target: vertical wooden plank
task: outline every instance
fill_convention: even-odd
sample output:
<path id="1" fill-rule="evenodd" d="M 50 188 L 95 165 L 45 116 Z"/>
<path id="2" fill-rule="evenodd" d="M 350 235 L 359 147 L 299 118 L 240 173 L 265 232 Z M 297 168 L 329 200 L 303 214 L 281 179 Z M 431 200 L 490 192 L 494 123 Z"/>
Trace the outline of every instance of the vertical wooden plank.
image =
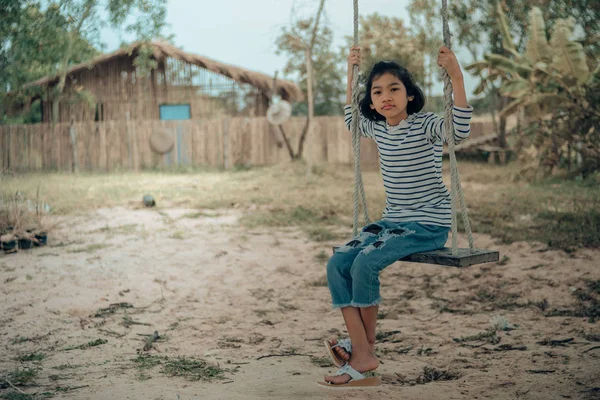
<path id="1" fill-rule="evenodd" d="M 138 173 L 140 169 L 139 139 L 138 141 L 138 123 L 142 123 L 142 120 L 138 119 L 135 124 L 130 124 L 129 130 L 131 131 L 132 150 L 132 154 L 133 170 Z"/>
<path id="2" fill-rule="evenodd" d="M 69 129 L 70 142 L 72 149 L 72 156 L 71 171 L 75 173 L 79 173 L 79 160 L 78 155 L 77 136 L 77 132 L 73 119 L 71 119 Z"/>
<path id="3" fill-rule="evenodd" d="M 230 168 L 230 147 L 231 149 L 229 134 L 230 132 L 231 118 L 227 117 L 223 117 L 222 141 L 223 145 L 222 152 L 222 167 L 226 170 Z"/>
<path id="4" fill-rule="evenodd" d="M 104 172 L 108 171 L 107 160 L 107 152 L 106 129 L 107 129 L 105 120 L 99 124 L 99 170 Z"/>

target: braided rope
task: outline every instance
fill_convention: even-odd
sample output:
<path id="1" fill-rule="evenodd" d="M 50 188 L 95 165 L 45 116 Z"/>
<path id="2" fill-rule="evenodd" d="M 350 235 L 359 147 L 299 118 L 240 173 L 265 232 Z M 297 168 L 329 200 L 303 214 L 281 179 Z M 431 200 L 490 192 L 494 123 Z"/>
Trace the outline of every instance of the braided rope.
<path id="1" fill-rule="evenodd" d="M 366 226 L 370 223 L 366 201 L 360 166 L 360 150 L 359 117 L 359 108 L 358 104 L 359 96 L 359 82 L 358 78 L 359 72 L 359 68 L 356 64 L 353 68 L 352 93 L 352 102 L 351 106 L 352 116 L 351 126 L 354 157 L 354 179 L 354 196 L 353 219 L 353 236 L 357 236 L 359 223 L 358 225 L 359 206 L 362 204 L 363 212 Z M 354 46 L 358 46 L 358 0 L 354 0 Z"/>
<path id="2" fill-rule="evenodd" d="M 451 184 L 452 230 L 452 254 L 456 256 L 458 244 L 458 232 L 456 215 L 457 205 L 457 201 L 460 202 L 461 212 L 466 231 L 471 252 L 474 252 L 474 242 L 463 192 L 461 186 L 455 151 L 454 129 L 452 108 L 453 109 L 452 89 L 451 80 L 445 69 L 442 69 L 442 75 L 444 86 L 444 101 L 445 105 L 444 128 L 449 150 L 451 173 Z M 451 48 L 451 34 L 449 28 L 448 19 L 447 0 L 442 0 L 443 37 L 445 46 L 449 49 Z"/>

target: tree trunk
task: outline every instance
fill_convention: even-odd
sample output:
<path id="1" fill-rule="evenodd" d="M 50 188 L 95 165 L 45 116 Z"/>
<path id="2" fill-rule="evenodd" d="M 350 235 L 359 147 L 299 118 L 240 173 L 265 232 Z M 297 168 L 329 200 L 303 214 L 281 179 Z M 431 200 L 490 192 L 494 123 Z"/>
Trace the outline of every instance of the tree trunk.
<path id="1" fill-rule="evenodd" d="M 305 49 L 307 72 L 307 88 L 308 114 L 307 121 L 299 140 L 298 151 L 296 154 L 295 159 L 301 158 L 303 153 L 304 144 L 306 137 L 310 134 L 312 121 L 314 110 L 314 101 L 312 75 L 312 50 L 315 44 L 319 23 L 324 7 L 325 0 L 321 0 L 319 6 L 316 17 L 314 26 L 312 32 L 312 36 L 310 42 L 306 45 Z M 308 169 L 307 174 L 310 174 L 310 171 L 312 160 L 308 160 Z M 309 155 L 310 158 L 313 155 Z"/>
<path id="2" fill-rule="evenodd" d="M 59 82 L 53 95 L 52 112 L 52 120 L 53 124 L 59 122 L 59 105 L 64 89 L 66 82 L 66 78 L 75 38 L 80 37 L 80 32 L 84 22 L 89 16 L 94 5 L 95 2 L 89 1 L 86 8 L 83 12 L 79 21 L 75 29 L 69 32 L 68 38 L 69 42 L 65 53 L 61 62 L 59 73 Z"/>
<path id="3" fill-rule="evenodd" d="M 291 160 L 295 160 L 295 155 L 293 149 L 289 140 L 283 128 L 283 125 L 278 125 L 279 130 L 285 143 L 289 155 Z"/>
<path id="4" fill-rule="evenodd" d="M 309 146 L 307 157 L 307 177 L 310 177 L 313 162 L 312 141 L 313 141 L 311 136 L 312 132 L 312 126 L 314 111 L 313 79 L 312 72 L 312 58 L 311 49 L 306 49 L 307 83 L 308 110 L 307 123 L 307 127 L 305 136 L 308 140 Z"/>
<path id="5" fill-rule="evenodd" d="M 499 146 L 503 148 L 507 148 L 506 133 L 506 128 L 507 118 L 504 116 L 500 116 L 499 122 L 498 137 L 498 142 Z M 505 97 L 501 97 L 501 108 L 504 109 L 508 104 L 509 99 Z"/>
<path id="6" fill-rule="evenodd" d="M 78 152 L 77 135 L 76 130 L 74 126 L 74 121 L 71 117 L 69 132 L 72 151 L 72 164 L 71 168 L 72 172 L 77 174 L 79 172 L 78 163 Z"/>

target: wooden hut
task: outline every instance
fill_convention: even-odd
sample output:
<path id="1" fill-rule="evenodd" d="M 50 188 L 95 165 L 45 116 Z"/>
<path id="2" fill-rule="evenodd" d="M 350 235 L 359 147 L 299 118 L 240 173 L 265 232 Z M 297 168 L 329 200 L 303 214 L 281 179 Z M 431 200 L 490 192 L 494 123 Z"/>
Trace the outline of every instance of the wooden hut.
<path id="1" fill-rule="evenodd" d="M 165 42 L 151 42 L 146 44 L 136 43 L 72 67 L 68 71 L 64 92 L 59 103 L 59 116 L 57 122 L 78 122 L 132 120 L 156 120 L 195 119 L 223 115 L 264 116 L 269 103 L 274 78 L 265 74 L 218 62 L 199 55 L 187 53 Z M 42 87 L 44 94 L 40 96 L 42 101 L 42 122 L 52 122 L 52 93 L 59 80 L 59 76 L 49 76 L 27 84 L 23 87 Z M 277 82 L 277 93 L 282 99 L 292 102 L 303 100 L 302 90 L 292 82 L 281 80 Z M 148 73 L 142 73 L 135 63 L 136 58 L 142 50 L 142 46 L 149 46 L 154 67 Z"/>

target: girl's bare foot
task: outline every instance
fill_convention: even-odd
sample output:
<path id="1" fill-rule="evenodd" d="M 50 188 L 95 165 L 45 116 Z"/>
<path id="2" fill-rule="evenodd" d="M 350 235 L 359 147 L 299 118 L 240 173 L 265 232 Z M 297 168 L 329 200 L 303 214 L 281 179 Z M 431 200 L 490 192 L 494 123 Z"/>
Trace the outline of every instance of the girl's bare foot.
<path id="1" fill-rule="evenodd" d="M 358 372 L 362 373 L 375 370 L 378 367 L 379 363 L 378 359 L 372 354 L 369 354 L 362 357 L 358 357 L 354 353 L 350 359 L 349 364 Z M 352 379 L 349 375 L 346 374 L 338 376 L 324 376 L 325 381 L 330 383 L 337 384 L 343 384 L 348 382 Z"/>
<path id="2" fill-rule="evenodd" d="M 338 339 L 331 339 L 329 340 L 331 344 L 334 351 L 335 351 L 339 358 L 340 358 L 345 361 L 347 361 L 350 359 L 350 355 L 344 348 L 340 346 L 336 347 L 333 347 L 335 345 L 338 343 Z"/>

